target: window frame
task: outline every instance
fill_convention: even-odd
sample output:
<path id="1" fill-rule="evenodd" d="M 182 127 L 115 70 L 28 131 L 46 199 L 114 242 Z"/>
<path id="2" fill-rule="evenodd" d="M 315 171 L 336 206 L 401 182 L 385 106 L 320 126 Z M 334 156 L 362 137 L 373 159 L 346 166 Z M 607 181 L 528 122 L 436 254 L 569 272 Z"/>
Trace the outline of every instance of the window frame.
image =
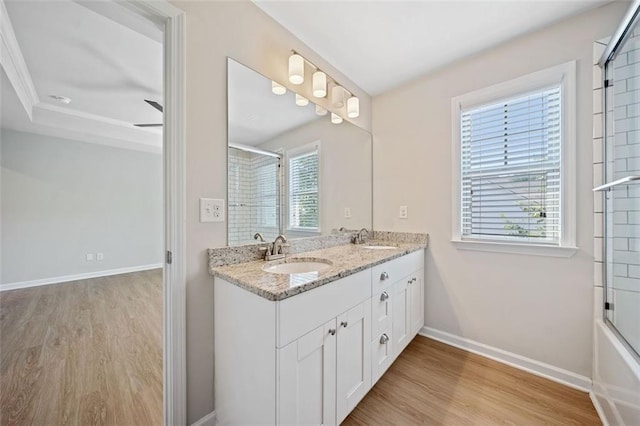
<path id="1" fill-rule="evenodd" d="M 576 130 L 575 122 L 576 108 L 576 61 L 570 61 L 558 65 L 452 98 L 452 218 L 451 241 L 457 249 L 562 257 L 571 257 L 578 249 L 576 245 L 576 146 L 575 142 Z M 475 238 L 462 237 L 462 212 L 461 125 L 461 111 L 498 103 L 502 100 L 512 99 L 521 95 L 541 90 L 559 84 L 561 88 L 561 119 L 560 208 L 560 220 L 561 232 L 558 244 L 536 243 L 529 241 L 507 241 L 503 239 Z"/>
<path id="2" fill-rule="evenodd" d="M 287 231 L 312 234 L 321 234 L 322 230 L 321 213 L 321 141 L 318 140 L 286 151 L 285 152 L 284 188 L 285 186 L 284 197 L 286 208 L 286 227 Z M 291 193 L 290 182 L 290 159 L 296 157 L 316 151 L 317 151 L 318 161 L 318 188 L 317 192 L 318 196 L 318 227 L 311 229 L 292 226 L 290 213 L 291 207 L 290 197 Z"/>

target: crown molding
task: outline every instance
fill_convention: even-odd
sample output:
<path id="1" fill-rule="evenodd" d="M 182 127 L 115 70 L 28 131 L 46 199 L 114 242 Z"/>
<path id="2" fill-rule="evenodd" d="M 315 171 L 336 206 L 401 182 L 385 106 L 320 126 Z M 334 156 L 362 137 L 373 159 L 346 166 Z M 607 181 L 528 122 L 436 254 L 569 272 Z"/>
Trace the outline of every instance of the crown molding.
<path id="1" fill-rule="evenodd" d="M 17 40 L 3 0 L 0 0 L 0 62 L 20 101 L 30 119 L 32 119 L 33 107 L 40 102 L 39 98 Z"/>

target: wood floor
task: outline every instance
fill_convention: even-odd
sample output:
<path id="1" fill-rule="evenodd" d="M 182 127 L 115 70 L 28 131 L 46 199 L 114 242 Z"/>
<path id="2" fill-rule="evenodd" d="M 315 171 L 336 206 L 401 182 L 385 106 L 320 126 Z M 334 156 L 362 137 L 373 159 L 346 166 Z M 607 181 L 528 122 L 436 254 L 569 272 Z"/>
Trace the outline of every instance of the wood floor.
<path id="1" fill-rule="evenodd" d="M 342 424 L 345 425 L 494 425 L 499 424 L 522 425 L 602 425 L 587 394 L 471 353 L 422 337 L 418 335 Z"/>
<path id="2" fill-rule="evenodd" d="M 154 270 L 10 291 L 0 292 L 0 425 L 162 425 L 162 270 Z"/>

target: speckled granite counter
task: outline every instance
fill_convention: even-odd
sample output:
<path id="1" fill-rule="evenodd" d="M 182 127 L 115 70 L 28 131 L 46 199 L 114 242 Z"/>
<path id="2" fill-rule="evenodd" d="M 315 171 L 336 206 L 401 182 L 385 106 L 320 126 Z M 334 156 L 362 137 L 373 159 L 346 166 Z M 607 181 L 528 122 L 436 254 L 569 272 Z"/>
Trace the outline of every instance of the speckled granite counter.
<path id="1" fill-rule="evenodd" d="M 287 255 L 285 260 L 266 262 L 262 260 L 257 260 L 223 266 L 217 266 L 215 262 L 211 261 L 212 253 L 210 249 L 210 265 L 209 270 L 211 275 L 222 278 L 247 290 L 272 301 L 282 300 L 353 274 L 373 266 L 402 256 L 412 252 L 425 249 L 428 241 L 426 234 L 413 234 L 422 236 L 422 238 L 410 238 L 410 242 L 397 242 L 380 235 L 381 239 L 368 242 L 368 244 L 389 245 L 398 246 L 394 249 L 378 250 L 366 248 L 362 245 L 346 244 L 310 251 Z M 279 274 L 269 273 L 262 270 L 263 266 L 294 261 L 301 258 L 308 259 L 325 259 L 331 261 L 331 266 L 326 271 L 295 274 Z"/>

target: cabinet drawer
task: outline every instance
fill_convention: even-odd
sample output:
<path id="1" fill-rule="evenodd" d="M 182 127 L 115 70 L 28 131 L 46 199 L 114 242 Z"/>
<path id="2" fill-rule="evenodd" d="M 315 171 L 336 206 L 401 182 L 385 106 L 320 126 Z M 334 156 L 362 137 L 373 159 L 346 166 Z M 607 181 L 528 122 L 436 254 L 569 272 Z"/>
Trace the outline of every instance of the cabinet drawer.
<path id="1" fill-rule="evenodd" d="M 374 294 L 405 277 L 413 272 L 423 268 L 424 262 L 424 250 L 420 250 L 373 267 L 372 270 L 372 292 Z"/>
<path id="2" fill-rule="evenodd" d="M 381 290 L 372 294 L 372 321 L 371 340 L 379 340 L 380 335 L 383 333 L 390 333 L 392 326 L 393 287 L 389 287 L 389 288 Z"/>
<path id="3" fill-rule="evenodd" d="M 325 285 L 278 302 L 276 311 L 277 321 L 277 347 L 282 347 L 333 318 L 371 297 L 371 270 L 367 269 Z"/>

